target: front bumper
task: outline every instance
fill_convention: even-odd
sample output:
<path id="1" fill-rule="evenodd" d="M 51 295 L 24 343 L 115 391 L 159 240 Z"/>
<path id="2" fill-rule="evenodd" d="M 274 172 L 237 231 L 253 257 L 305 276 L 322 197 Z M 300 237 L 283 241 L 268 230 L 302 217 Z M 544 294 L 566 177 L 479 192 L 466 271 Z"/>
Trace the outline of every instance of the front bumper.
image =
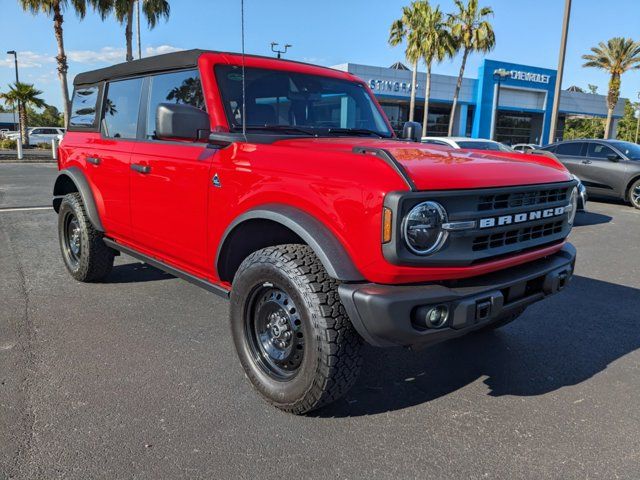
<path id="1" fill-rule="evenodd" d="M 460 336 L 519 312 L 529 305 L 561 290 L 567 285 L 573 273 L 576 251 L 573 245 L 566 243 L 560 251 L 552 255 L 526 264 L 481 276 L 452 282 L 447 286 L 440 284 L 414 285 L 344 284 L 339 287 L 340 298 L 355 328 L 366 341 L 375 346 L 424 346 Z M 417 316 L 425 306 L 446 305 L 450 315 L 445 325 L 438 329 L 421 326 Z"/>

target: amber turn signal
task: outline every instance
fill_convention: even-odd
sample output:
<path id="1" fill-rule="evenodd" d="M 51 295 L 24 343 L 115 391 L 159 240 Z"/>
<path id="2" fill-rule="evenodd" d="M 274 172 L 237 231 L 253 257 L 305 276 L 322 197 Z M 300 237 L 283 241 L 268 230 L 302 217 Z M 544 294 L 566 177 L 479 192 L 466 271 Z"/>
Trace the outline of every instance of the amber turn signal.
<path id="1" fill-rule="evenodd" d="M 382 239 L 382 243 L 387 243 L 391 241 L 392 231 L 392 210 L 384 206 L 383 211 L 383 218 Z"/>

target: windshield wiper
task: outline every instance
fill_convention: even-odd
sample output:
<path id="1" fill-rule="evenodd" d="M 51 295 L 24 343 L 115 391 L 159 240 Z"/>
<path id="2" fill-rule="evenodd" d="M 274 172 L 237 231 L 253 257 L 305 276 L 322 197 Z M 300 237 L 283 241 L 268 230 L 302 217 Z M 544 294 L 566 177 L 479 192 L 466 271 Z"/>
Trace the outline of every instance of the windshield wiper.
<path id="1" fill-rule="evenodd" d="M 308 129 L 301 127 L 289 125 L 280 125 L 267 124 L 263 125 L 253 125 L 245 127 L 248 130 L 263 130 L 272 131 L 295 132 L 300 133 L 311 136 L 318 136 L 318 132 L 313 129 Z M 234 130 L 241 130 L 241 127 L 234 127 Z"/>
<path id="2" fill-rule="evenodd" d="M 367 135 L 369 136 L 374 135 L 380 138 L 390 138 L 379 132 L 372 130 L 368 129 L 354 128 L 344 128 L 332 127 L 327 129 L 327 133 L 332 134 L 362 135 Z"/>

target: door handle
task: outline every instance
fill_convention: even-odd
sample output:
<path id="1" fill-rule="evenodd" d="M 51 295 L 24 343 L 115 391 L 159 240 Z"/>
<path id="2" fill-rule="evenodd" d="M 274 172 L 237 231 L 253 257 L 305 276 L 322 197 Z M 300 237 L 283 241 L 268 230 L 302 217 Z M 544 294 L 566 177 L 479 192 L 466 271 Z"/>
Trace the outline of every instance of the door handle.
<path id="1" fill-rule="evenodd" d="M 590 160 L 583 160 L 581 163 L 586 165 L 591 164 L 592 164 L 592 161 Z"/>
<path id="2" fill-rule="evenodd" d="M 147 165 L 135 164 L 131 164 L 131 169 L 138 172 L 143 174 L 147 174 L 151 172 L 151 167 Z"/>
<path id="3" fill-rule="evenodd" d="M 86 161 L 94 165 L 98 165 L 101 163 L 101 159 L 97 157 L 86 157 Z"/>

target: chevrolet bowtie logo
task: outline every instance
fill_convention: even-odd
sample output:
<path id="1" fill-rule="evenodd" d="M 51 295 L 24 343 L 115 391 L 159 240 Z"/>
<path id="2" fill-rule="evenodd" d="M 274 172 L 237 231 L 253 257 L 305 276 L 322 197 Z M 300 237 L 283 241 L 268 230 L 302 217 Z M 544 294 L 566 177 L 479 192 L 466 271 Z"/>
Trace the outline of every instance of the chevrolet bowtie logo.
<path id="1" fill-rule="evenodd" d="M 533 211 L 510 215 L 505 215 L 496 217 L 484 218 L 479 220 L 479 228 L 481 229 L 520 223 L 542 219 L 555 217 L 563 215 L 566 211 L 568 207 L 562 206 L 559 207 Z"/>

